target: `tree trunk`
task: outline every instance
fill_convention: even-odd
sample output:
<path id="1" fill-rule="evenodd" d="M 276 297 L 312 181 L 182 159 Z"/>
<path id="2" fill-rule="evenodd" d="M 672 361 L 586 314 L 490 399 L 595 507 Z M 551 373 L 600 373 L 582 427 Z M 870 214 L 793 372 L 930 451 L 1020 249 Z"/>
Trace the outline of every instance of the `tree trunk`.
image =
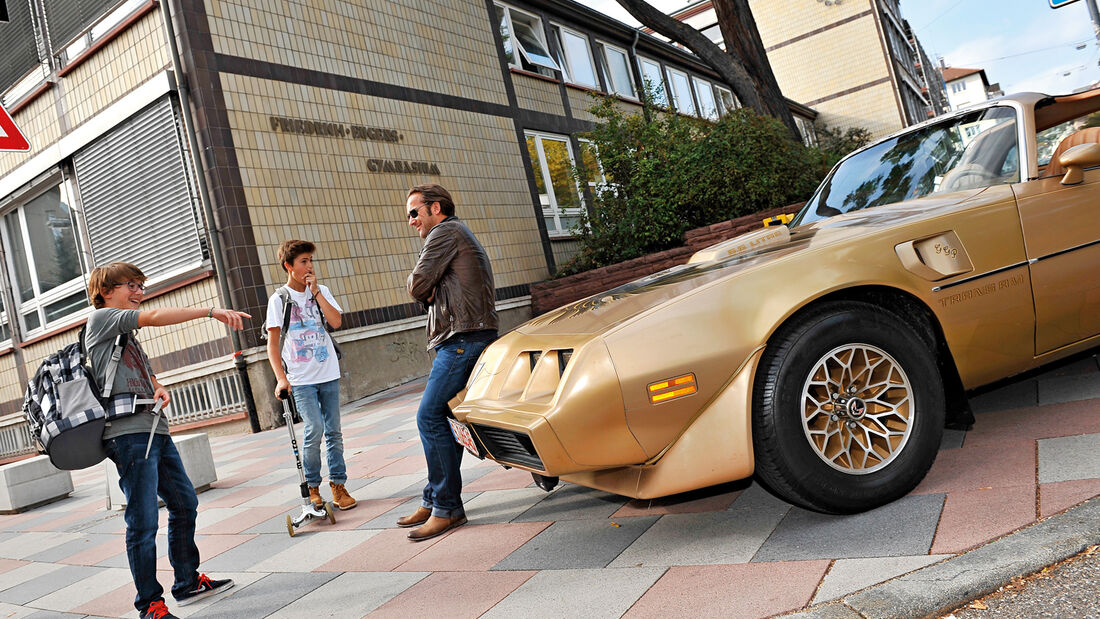
<path id="1" fill-rule="evenodd" d="M 716 72 L 732 89 L 742 104 L 764 115 L 775 117 L 785 124 L 798 141 L 802 139 L 786 101 L 781 92 L 770 66 L 747 0 L 713 0 L 726 47 L 726 52 L 692 27 L 662 13 L 643 0 L 615 0 L 639 22 L 689 49 Z"/>

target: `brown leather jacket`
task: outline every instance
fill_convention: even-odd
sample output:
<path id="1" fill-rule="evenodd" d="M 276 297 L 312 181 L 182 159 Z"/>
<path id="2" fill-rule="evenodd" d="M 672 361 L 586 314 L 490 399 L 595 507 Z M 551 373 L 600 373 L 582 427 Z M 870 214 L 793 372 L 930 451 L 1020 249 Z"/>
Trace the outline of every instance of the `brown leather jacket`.
<path id="1" fill-rule="evenodd" d="M 427 236 L 416 265 L 407 280 L 407 290 L 412 297 L 426 306 L 428 318 L 427 324 L 428 350 L 432 349 L 457 333 L 484 330 L 497 330 L 498 319 L 495 309 L 495 287 L 490 262 L 484 249 L 466 225 L 456 217 L 451 216 L 434 226 Z"/>

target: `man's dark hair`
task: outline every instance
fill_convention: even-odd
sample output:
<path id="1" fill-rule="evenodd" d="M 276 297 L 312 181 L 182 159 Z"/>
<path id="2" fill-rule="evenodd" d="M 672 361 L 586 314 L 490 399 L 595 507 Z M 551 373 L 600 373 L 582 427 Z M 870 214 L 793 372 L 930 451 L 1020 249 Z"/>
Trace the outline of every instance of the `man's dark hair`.
<path id="1" fill-rule="evenodd" d="M 455 206 L 450 193 L 444 188 L 437 184 L 425 184 L 412 187 L 408 192 L 407 197 L 411 196 L 415 194 L 420 194 L 423 201 L 429 205 L 434 202 L 439 202 L 442 214 L 446 216 L 453 216 L 455 212 Z"/>
<path id="2" fill-rule="evenodd" d="M 277 256 L 284 271 L 288 272 L 286 265 L 288 263 L 293 264 L 297 257 L 303 254 L 311 254 L 315 252 L 315 245 L 311 242 L 303 240 L 286 240 L 280 246 L 278 250 Z"/>

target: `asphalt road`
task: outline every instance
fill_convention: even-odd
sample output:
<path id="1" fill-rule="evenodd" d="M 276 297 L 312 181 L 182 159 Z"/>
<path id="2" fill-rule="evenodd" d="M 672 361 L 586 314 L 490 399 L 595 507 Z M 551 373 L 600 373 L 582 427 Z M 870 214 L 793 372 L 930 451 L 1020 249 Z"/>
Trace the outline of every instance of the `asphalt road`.
<path id="1" fill-rule="evenodd" d="M 1093 546 L 1081 554 L 1003 587 L 999 591 L 984 598 L 975 601 L 943 617 L 958 619 L 1027 619 L 1045 617 L 1064 619 L 1100 619 L 1100 546 Z"/>

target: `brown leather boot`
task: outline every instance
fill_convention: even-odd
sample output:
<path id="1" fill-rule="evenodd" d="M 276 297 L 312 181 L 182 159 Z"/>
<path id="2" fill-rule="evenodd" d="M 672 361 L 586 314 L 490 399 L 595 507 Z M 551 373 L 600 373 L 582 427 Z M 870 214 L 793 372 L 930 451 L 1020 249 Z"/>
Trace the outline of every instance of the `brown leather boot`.
<path id="1" fill-rule="evenodd" d="M 324 501 L 320 494 L 319 487 L 309 487 L 309 499 L 315 508 L 319 509 L 323 509 L 324 505 Z"/>
<path id="2" fill-rule="evenodd" d="M 341 510 L 348 510 L 354 508 L 358 503 L 347 491 L 344 484 L 336 484 L 330 481 L 330 486 L 333 498 L 333 503 Z"/>
<path id="3" fill-rule="evenodd" d="M 410 532 L 407 537 L 412 541 L 421 541 L 433 538 L 443 534 L 466 523 L 467 519 L 465 515 L 461 515 L 453 518 L 447 518 L 431 516 L 424 525 Z"/>
<path id="4" fill-rule="evenodd" d="M 396 523 L 400 527 L 404 528 L 418 526 L 423 524 L 428 520 L 431 515 L 431 509 L 420 506 L 413 514 L 399 518 Z"/>

